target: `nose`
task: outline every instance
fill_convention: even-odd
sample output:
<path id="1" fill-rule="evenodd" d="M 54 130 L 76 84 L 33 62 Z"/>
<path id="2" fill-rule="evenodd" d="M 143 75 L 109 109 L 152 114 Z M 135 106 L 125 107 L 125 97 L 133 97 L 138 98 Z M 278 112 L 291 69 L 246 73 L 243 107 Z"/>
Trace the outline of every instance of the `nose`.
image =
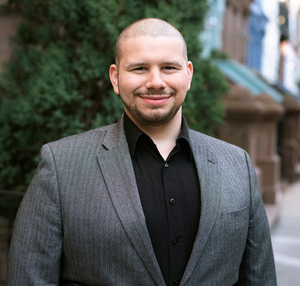
<path id="1" fill-rule="evenodd" d="M 155 90 L 164 89 L 166 86 L 166 84 L 162 77 L 162 76 L 161 72 L 159 68 L 155 69 L 150 70 L 148 76 L 146 86 L 147 89 L 157 89 Z"/>

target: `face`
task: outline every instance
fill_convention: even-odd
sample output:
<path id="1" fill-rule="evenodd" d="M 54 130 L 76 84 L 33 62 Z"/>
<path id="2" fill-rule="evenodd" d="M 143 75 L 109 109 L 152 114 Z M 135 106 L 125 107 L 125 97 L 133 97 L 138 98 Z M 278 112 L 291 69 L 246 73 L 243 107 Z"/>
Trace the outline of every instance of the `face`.
<path id="1" fill-rule="evenodd" d="M 110 77 L 115 93 L 120 95 L 124 104 L 125 110 L 129 117 L 139 126 L 160 126 L 168 123 L 176 117 L 181 116 L 181 107 L 187 92 L 190 88 L 193 71 L 192 63 L 187 61 L 184 52 L 184 47 L 182 41 L 175 37 L 154 37 L 144 36 L 122 40 L 122 53 L 118 67 L 115 65 L 110 66 Z"/>

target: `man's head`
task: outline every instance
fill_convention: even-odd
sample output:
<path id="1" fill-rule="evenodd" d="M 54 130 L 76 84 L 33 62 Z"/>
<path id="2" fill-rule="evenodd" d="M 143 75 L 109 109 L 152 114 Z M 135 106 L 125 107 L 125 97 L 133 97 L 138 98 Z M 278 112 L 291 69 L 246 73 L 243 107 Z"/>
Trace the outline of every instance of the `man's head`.
<path id="1" fill-rule="evenodd" d="M 193 72 L 192 63 L 187 61 L 187 51 L 185 42 L 180 32 L 170 24 L 162 20 L 149 18 L 141 20 L 134 23 L 125 29 L 120 35 L 116 44 L 116 64 L 110 66 L 110 78 L 116 94 L 120 94 L 127 114 L 140 128 L 144 126 L 160 126 L 168 123 L 175 118 L 181 118 L 181 106 L 190 87 Z"/>

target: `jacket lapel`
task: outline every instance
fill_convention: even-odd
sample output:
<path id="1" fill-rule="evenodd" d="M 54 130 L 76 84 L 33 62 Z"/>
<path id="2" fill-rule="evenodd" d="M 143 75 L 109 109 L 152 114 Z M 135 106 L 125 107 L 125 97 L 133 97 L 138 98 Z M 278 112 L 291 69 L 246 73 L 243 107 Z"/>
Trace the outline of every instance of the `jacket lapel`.
<path id="1" fill-rule="evenodd" d="M 126 138 L 123 127 L 123 117 L 112 129 L 108 129 L 104 140 L 102 144 L 103 148 L 98 155 L 99 165 L 110 196 L 116 211 L 128 236 L 148 271 L 157 285 L 164 285 L 164 281 L 158 264 L 153 250 L 149 234 L 147 228 L 143 211 L 140 200 L 130 155 L 127 144 Z"/>
<path id="2" fill-rule="evenodd" d="M 196 136 L 192 130 L 190 134 L 192 149 L 199 178 L 201 191 L 201 213 L 198 233 L 196 237 L 192 253 L 182 280 L 182 286 L 186 283 L 193 271 L 200 258 L 202 252 L 209 237 L 217 217 L 219 211 L 220 195 L 220 175 L 218 161 L 210 146 L 206 143 L 205 136 L 200 135 L 199 139 L 199 132 Z"/>

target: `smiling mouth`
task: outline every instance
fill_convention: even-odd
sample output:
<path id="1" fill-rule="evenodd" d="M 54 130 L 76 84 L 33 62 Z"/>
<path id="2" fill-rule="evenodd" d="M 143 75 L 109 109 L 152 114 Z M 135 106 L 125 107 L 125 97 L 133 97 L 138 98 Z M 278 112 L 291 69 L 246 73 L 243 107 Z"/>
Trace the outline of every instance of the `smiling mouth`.
<path id="1" fill-rule="evenodd" d="M 176 94 L 176 92 L 174 91 L 170 91 L 168 92 L 164 90 L 158 90 L 150 89 L 145 92 L 140 92 L 138 91 L 134 92 L 134 96 L 147 97 L 156 98 L 160 98 L 164 97 L 164 98 L 172 96 Z"/>
<path id="2" fill-rule="evenodd" d="M 134 95 L 135 96 L 139 97 L 141 99 L 146 103 L 150 105 L 162 105 L 166 103 L 169 99 L 171 97 L 177 94 L 175 93 L 177 92 L 173 91 L 168 92 L 164 90 L 148 90 L 145 92 L 135 92 Z"/>
<path id="3" fill-rule="evenodd" d="M 169 100 L 170 96 L 140 96 L 141 99 L 146 103 L 150 105 L 162 105 L 164 104 Z"/>
<path id="4" fill-rule="evenodd" d="M 140 95 L 139 97 L 143 98 L 144 99 L 157 100 L 161 100 L 166 99 L 172 96 L 170 95 L 166 95 L 168 94 L 161 96 L 163 95 L 158 95 L 154 94 L 156 95 L 149 95 L 151 96 L 147 95 Z"/>

